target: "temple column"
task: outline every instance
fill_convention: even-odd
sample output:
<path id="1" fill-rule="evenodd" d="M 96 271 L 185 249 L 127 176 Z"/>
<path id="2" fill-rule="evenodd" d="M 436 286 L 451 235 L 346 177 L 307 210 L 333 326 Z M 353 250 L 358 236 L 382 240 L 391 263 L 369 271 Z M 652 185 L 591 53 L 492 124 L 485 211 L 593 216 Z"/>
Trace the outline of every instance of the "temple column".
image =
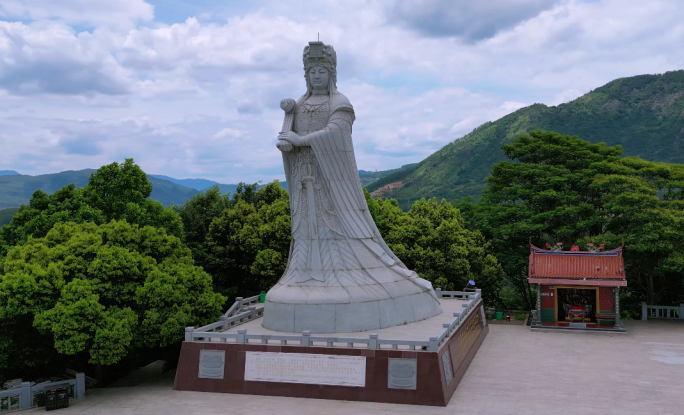
<path id="1" fill-rule="evenodd" d="M 537 289 L 537 297 L 536 301 L 537 315 L 537 325 L 541 325 L 542 321 L 541 306 L 541 295 L 542 285 L 543 284 L 539 283 Z"/>
<path id="2" fill-rule="evenodd" d="M 620 327 L 620 316 L 619 297 L 620 287 L 616 287 L 614 293 L 615 291 L 615 328 Z"/>

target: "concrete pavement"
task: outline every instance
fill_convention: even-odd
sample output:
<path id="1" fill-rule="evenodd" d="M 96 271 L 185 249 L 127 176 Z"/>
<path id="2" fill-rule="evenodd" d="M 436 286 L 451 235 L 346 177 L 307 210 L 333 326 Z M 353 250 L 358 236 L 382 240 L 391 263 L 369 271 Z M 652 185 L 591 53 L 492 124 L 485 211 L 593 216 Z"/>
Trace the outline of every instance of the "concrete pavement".
<path id="1" fill-rule="evenodd" d="M 450 402 L 446 408 L 372 403 L 172 391 L 173 372 L 134 387 L 119 387 L 88 391 L 87 398 L 73 402 L 71 408 L 60 410 L 60 414 L 106 415 L 243 414 L 327 414 L 421 414 L 516 415 L 520 414 L 549 415 L 613 415 L 684 415 L 684 323 L 671 321 L 627 321 L 627 334 L 547 332 L 531 333 L 527 327 L 494 325 Z M 26 412 L 45 411 L 42 407 Z"/>

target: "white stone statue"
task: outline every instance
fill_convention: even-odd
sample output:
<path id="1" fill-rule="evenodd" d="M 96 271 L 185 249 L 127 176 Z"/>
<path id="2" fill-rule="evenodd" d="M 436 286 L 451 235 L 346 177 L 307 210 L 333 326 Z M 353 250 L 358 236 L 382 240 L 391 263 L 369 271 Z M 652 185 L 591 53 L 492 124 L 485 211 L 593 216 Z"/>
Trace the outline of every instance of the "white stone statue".
<path id="1" fill-rule="evenodd" d="M 277 146 L 282 153 L 290 201 L 292 237 L 288 265 L 280 281 L 267 293 L 263 326 L 276 331 L 295 332 L 309 330 L 314 333 L 355 332 L 394 326 L 426 319 L 442 313 L 440 305 L 431 284 L 406 267 L 386 245 L 371 216 L 361 186 L 352 143 L 352 125 L 355 119 L 353 107 L 347 98 L 336 89 L 336 54 L 333 48 L 320 42 L 311 42 L 304 49 L 303 57 L 307 92 L 295 102 L 292 98 L 284 100 L 280 104 L 286 114 L 283 128 Z"/>

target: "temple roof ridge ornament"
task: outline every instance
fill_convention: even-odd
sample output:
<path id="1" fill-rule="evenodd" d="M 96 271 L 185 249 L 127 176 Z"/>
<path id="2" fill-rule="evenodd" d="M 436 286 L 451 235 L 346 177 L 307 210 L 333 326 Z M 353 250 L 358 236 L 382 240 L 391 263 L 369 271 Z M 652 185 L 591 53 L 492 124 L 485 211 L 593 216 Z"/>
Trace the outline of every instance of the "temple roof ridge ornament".
<path id="1" fill-rule="evenodd" d="M 539 254 L 550 255 L 581 255 L 604 256 L 614 256 L 619 254 L 623 251 L 624 247 L 624 243 L 619 247 L 611 250 L 603 251 L 593 250 L 595 251 L 588 250 L 584 251 L 577 249 L 569 251 L 564 251 L 560 249 L 548 249 L 540 248 L 536 246 L 532 243 L 531 238 L 529 243 L 531 252 Z M 578 245 L 573 245 L 573 248 L 577 246 Z"/>

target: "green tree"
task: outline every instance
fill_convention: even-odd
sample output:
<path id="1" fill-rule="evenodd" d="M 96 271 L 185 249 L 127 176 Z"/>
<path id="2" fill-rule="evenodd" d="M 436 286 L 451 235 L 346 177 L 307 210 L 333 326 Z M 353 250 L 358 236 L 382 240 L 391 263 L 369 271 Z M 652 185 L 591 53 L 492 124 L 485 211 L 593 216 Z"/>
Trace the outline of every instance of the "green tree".
<path id="1" fill-rule="evenodd" d="M 182 222 L 186 245 L 191 249 L 193 258 L 198 265 L 207 266 L 209 262 L 206 240 L 212 221 L 216 218 L 220 216 L 223 211 L 234 204 L 234 201 L 230 199 L 230 194 L 221 194 L 220 190 L 218 186 L 214 186 L 188 199 L 182 206 L 175 208 Z M 240 190 L 245 187 L 241 184 L 239 186 Z"/>
<path id="2" fill-rule="evenodd" d="M 149 181 L 145 172 L 130 159 L 126 159 L 124 163 L 120 164 L 116 162 L 102 167 L 91 175 L 86 192 L 90 206 L 101 211 L 109 219 L 123 219 L 127 214 L 128 204 L 143 205 L 152 192 L 152 185 Z"/>
<path id="3" fill-rule="evenodd" d="M 565 242 L 566 246 L 576 243 L 603 242 L 611 249 L 625 243 L 625 257 L 629 288 L 638 297 L 657 302 L 668 289 L 679 284 L 665 266 L 675 260 L 682 245 L 675 233 L 680 229 L 679 214 L 681 208 L 682 166 L 648 162 L 634 157 L 622 158 L 620 146 L 609 147 L 602 143 L 592 144 L 577 137 L 545 131 L 534 131 L 503 146 L 504 152 L 513 161 L 497 163 L 494 167 L 482 200 L 476 205 L 467 199 L 454 204 L 463 212 L 468 228 L 479 229 L 490 240 L 510 284 L 519 292 L 521 307 L 534 308 L 535 293 L 527 282 L 529 242 L 542 247 L 545 243 Z M 658 279 L 670 281 L 656 288 Z"/>
<path id="4" fill-rule="evenodd" d="M 74 362 L 111 365 L 133 351 L 145 348 L 162 348 L 178 345 L 182 339 L 184 326 L 201 325 L 217 320 L 226 298 L 212 291 L 211 277 L 193 263 L 189 249 L 176 237 L 159 228 L 129 224 L 125 221 L 113 221 L 103 225 L 92 223 L 56 223 L 44 238 L 29 238 L 27 242 L 10 250 L 0 273 L 0 329 L 5 332 L 20 329 L 31 334 L 21 339 L 22 344 L 48 340 L 59 354 L 72 356 Z M 0 364 L 14 374 L 29 363 L 12 336 L 3 336 L 0 340 Z"/>
<path id="5" fill-rule="evenodd" d="M 290 223 L 288 194 L 277 181 L 264 186 L 241 184 L 232 199 L 220 195 L 217 189 L 195 196 L 179 210 L 186 230 L 186 240 L 191 247 L 197 263 L 213 276 L 216 290 L 229 297 L 268 290 L 280 279 L 287 265 L 290 243 Z M 371 214 L 387 244 L 407 266 L 443 289 L 462 289 L 469 280 L 474 280 L 488 298 L 499 289 L 503 273 L 482 233 L 469 231 L 457 210 L 446 201 L 424 200 L 416 202 L 410 212 L 402 212 L 395 200 L 372 199 L 366 191 L 365 195 Z"/>
<path id="6" fill-rule="evenodd" d="M 650 162 L 634 157 L 626 157 L 603 174 L 598 175 L 592 184 L 593 188 L 604 194 L 605 218 L 604 230 L 601 235 L 584 237 L 581 242 L 594 242 L 614 246 L 624 243 L 627 278 L 630 284 L 628 292 L 635 296 L 632 306 L 637 310 L 639 301 L 645 301 L 649 304 L 676 305 L 684 302 L 684 237 L 684 203 L 682 199 L 684 186 L 684 166 Z"/>
<path id="7" fill-rule="evenodd" d="M 113 163 L 102 167 L 90 176 L 89 185 L 78 189 L 72 184 L 66 186 L 51 195 L 39 190 L 35 191 L 28 205 L 22 205 L 15 214 L 10 224 L 0 228 L 0 262 L 11 247 L 25 243 L 29 237 L 40 238 L 46 236 L 49 230 L 57 223 L 73 222 L 80 223 L 90 222 L 100 224 L 115 220 L 125 219 L 129 223 L 163 228 L 170 234 L 183 238 L 182 219 L 170 208 L 164 208 L 162 204 L 148 198 L 153 188 L 144 171 L 131 159 L 127 159 L 123 164 Z"/>
<path id="8" fill-rule="evenodd" d="M 483 298 L 487 301 L 495 299 L 503 278 L 503 272 L 492 252 L 491 246 L 479 231 L 471 231 L 467 229 L 459 211 L 452 205 L 443 200 L 439 204 L 435 198 L 428 200 L 422 199 L 414 203 L 408 212 L 403 212 L 395 199 L 372 199 L 369 193 L 365 191 L 366 199 L 372 216 L 386 243 L 408 268 L 414 270 L 421 276 L 444 290 L 460 290 L 467 285 L 469 280 L 474 280 L 477 286 L 483 290 Z"/>
<path id="9" fill-rule="evenodd" d="M 230 298 L 240 295 L 249 295 L 270 289 L 278 280 L 284 271 L 289 253 L 290 237 L 290 223 L 288 194 L 277 180 L 264 186 L 240 183 L 234 195 L 221 195 L 218 188 L 213 188 L 193 197 L 178 210 L 186 232 L 186 241 L 192 250 L 194 261 L 212 275 L 215 289 Z"/>

